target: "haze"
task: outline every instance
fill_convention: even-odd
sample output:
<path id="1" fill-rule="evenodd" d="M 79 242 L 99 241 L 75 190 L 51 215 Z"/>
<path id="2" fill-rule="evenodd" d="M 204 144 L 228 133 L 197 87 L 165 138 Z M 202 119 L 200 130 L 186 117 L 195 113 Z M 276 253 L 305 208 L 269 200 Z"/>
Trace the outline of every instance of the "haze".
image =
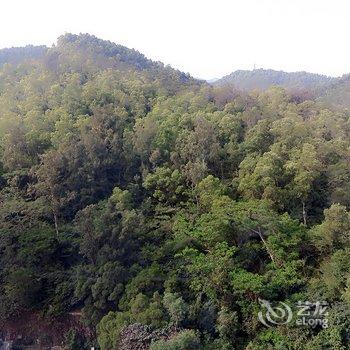
<path id="1" fill-rule="evenodd" d="M 158 0 L 142 1 L 131 0 L 125 1 L 89 1 L 73 0 L 47 1 L 3 1 L 1 8 L 0 37 L 0 47 L 22 46 L 28 44 L 41 44 L 52 45 L 59 35 L 69 32 L 75 33 L 86 32 L 138 50 L 153 60 L 159 60 L 199 78 L 208 79 L 222 76 L 238 69 L 267 68 L 289 71 L 298 71 L 302 70 L 336 76 L 350 72 L 350 49 L 348 43 L 348 34 L 350 30 L 350 3 L 345 0 L 297 0 L 293 1 L 281 0 L 195 1 L 162 1 Z"/>

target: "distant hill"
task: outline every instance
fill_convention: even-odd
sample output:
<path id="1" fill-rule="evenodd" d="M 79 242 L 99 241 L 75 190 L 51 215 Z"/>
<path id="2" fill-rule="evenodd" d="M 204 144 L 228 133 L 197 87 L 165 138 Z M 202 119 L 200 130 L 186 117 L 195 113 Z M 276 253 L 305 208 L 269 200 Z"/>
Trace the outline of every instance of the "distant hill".
<path id="1" fill-rule="evenodd" d="M 93 59 L 95 60 L 91 63 L 96 67 L 101 68 L 110 68 L 124 64 L 140 70 L 158 66 L 159 64 L 148 59 L 144 55 L 137 51 L 105 40 L 102 40 L 92 35 L 86 34 L 77 35 L 68 33 L 59 37 L 56 45 L 51 48 L 44 46 L 36 46 L 30 45 L 23 47 L 4 48 L 0 50 L 0 65 L 7 63 L 16 65 L 29 59 L 36 60 L 44 59 L 46 61 L 55 61 L 59 64 L 64 64 L 64 61 L 69 61 L 70 66 L 74 66 L 74 62 L 79 58 L 80 67 Z"/>
<path id="2" fill-rule="evenodd" d="M 322 75 L 304 72 L 297 72 L 289 73 L 282 71 L 277 71 L 269 69 L 268 70 L 262 69 L 258 69 L 254 70 L 238 70 L 220 79 L 213 84 L 216 85 L 231 85 L 240 90 L 264 90 L 275 85 L 284 87 L 289 90 L 296 91 L 318 91 L 323 89 L 333 83 L 337 81 L 337 79 Z"/>
<path id="3" fill-rule="evenodd" d="M 238 90 L 246 91 L 259 90 L 265 90 L 273 86 L 281 86 L 291 93 L 300 94 L 305 97 L 314 99 L 329 106 L 333 106 L 339 108 L 350 108 L 350 74 L 344 76 L 339 78 L 335 78 L 317 74 L 305 72 L 295 72 L 289 73 L 282 71 L 259 69 L 254 70 L 238 70 L 210 84 L 217 86 L 231 86 Z"/>
<path id="4" fill-rule="evenodd" d="M 319 101 L 336 106 L 343 108 L 350 108 L 350 73 L 340 78 L 335 81 L 334 83 L 327 87 L 327 88 L 319 99 Z"/>
<path id="5" fill-rule="evenodd" d="M 207 79 L 206 81 L 211 84 L 213 84 L 217 82 L 220 78 L 219 78 L 213 77 L 215 78 Z"/>
<path id="6" fill-rule="evenodd" d="M 81 66 L 89 65 L 99 69 L 122 67 L 135 68 L 141 70 L 156 67 L 158 64 L 152 61 L 136 50 L 105 40 L 100 39 L 90 34 L 82 34 L 78 35 L 72 34 L 66 34 L 59 37 L 57 41 L 57 45 L 50 49 L 48 53 L 52 60 L 59 64 L 63 65 L 67 63 L 74 68 L 78 68 L 78 64 Z"/>
<path id="7" fill-rule="evenodd" d="M 90 34 L 81 34 L 77 35 L 68 33 L 59 37 L 56 45 L 49 48 L 45 46 L 32 46 L 9 48 L 0 50 L 0 68 L 6 63 L 11 64 L 14 68 L 23 63 L 28 63 L 27 71 L 31 71 L 34 66 L 40 66 L 40 68 L 54 75 L 53 79 L 57 79 L 57 76 L 76 73 L 82 76 L 85 80 L 97 75 L 104 71 L 108 71 L 118 72 L 125 79 L 133 79 L 136 74 L 146 85 L 146 82 L 155 83 L 169 93 L 173 93 L 187 86 L 199 85 L 203 83 L 187 74 L 162 63 L 153 61 L 147 58 L 137 50 L 128 48 L 122 45 L 116 44 L 110 41 L 100 39 Z M 0 92 L 2 85 L 0 80 Z"/>
<path id="8" fill-rule="evenodd" d="M 37 46 L 30 45 L 23 47 L 17 47 L 1 49 L 0 52 L 0 66 L 2 66 L 6 63 L 17 65 L 26 60 L 31 59 L 38 59 L 43 57 L 46 53 L 48 49 L 46 46 Z"/>

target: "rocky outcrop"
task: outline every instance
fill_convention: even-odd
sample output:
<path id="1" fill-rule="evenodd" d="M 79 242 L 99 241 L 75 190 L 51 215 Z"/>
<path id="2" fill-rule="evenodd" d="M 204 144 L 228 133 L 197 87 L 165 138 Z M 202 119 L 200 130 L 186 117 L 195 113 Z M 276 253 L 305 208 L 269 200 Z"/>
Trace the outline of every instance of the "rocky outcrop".
<path id="1" fill-rule="evenodd" d="M 121 340 L 119 345 L 118 350 L 148 350 L 151 344 L 156 341 L 161 340 L 169 340 L 180 332 L 180 328 L 171 327 L 160 329 L 155 330 L 151 327 L 136 323 L 128 326 L 124 327 L 120 335 Z"/>

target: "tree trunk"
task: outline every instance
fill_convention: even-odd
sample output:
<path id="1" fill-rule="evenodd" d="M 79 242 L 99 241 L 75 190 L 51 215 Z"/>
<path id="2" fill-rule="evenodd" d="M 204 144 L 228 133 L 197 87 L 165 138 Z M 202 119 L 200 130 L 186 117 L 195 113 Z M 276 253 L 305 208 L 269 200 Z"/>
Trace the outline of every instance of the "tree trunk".
<path id="1" fill-rule="evenodd" d="M 276 263 L 274 257 L 269 248 L 260 230 L 260 227 L 257 232 L 267 251 L 271 259 L 274 263 Z"/>
<path id="2" fill-rule="evenodd" d="M 58 222 L 58 218 L 57 213 L 55 207 L 55 203 L 54 196 L 51 192 L 51 202 L 53 215 L 54 219 L 54 223 L 56 235 L 57 238 L 59 234 Z"/>
<path id="3" fill-rule="evenodd" d="M 303 200 L 302 205 L 303 221 L 305 226 L 307 226 L 307 214 L 305 206 L 305 202 Z"/>
<path id="4" fill-rule="evenodd" d="M 54 210 L 53 216 L 54 222 L 55 220 L 55 225 L 56 237 L 58 237 L 58 220 L 57 215 Z"/>
<path id="5" fill-rule="evenodd" d="M 265 239 L 264 238 L 260 228 L 257 230 L 251 230 L 254 232 L 258 234 L 258 235 L 265 247 L 267 252 L 271 259 L 274 264 L 279 267 L 282 265 L 280 261 L 276 261 L 276 260 Z"/>

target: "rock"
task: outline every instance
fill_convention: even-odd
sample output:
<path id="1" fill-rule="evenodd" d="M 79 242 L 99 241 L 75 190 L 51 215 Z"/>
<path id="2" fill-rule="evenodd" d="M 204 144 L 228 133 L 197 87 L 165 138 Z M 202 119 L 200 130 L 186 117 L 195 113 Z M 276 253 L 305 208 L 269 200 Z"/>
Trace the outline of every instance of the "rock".
<path id="1" fill-rule="evenodd" d="M 155 330 L 151 327 L 136 323 L 123 328 L 120 334 L 120 339 L 118 350 L 148 350 L 151 344 L 156 341 L 161 340 L 167 340 L 173 337 L 179 333 L 180 329 L 173 327 L 169 327 Z"/>

